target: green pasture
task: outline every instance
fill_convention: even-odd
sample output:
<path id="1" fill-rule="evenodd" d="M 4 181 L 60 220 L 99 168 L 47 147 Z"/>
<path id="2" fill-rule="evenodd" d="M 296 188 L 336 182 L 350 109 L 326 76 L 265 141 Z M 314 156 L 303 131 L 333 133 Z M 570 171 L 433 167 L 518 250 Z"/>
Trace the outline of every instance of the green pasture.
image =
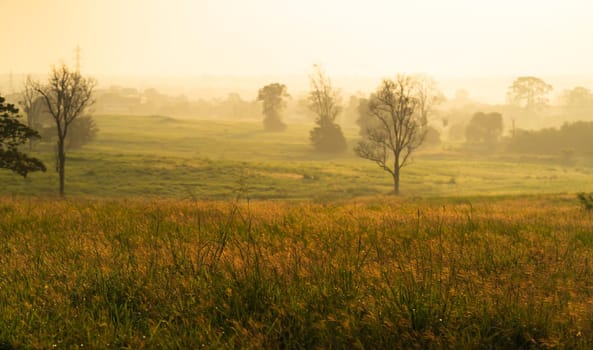
<path id="1" fill-rule="evenodd" d="M 236 197 L 238 193 L 253 199 L 310 199 L 317 200 L 354 197 L 390 193 L 392 184 L 390 176 L 371 162 L 356 157 L 352 150 L 356 142 L 358 129 L 354 128 L 343 129 L 350 143 L 349 151 L 339 156 L 315 154 L 309 145 L 308 134 L 314 123 L 291 124 L 285 133 L 265 133 L 260 121 L 228 121 L 177 119 L 161 116 L 128 116 L 102 115 L 94 117 L 100 130 L 96 140 L 82 149 L 69 151 L 66 172 L 66 192 L 68 196 L 122 197 L 145 196 L 203 199 L 226 199 Z M 569 165 L 561 162 L 558 155 L 543 157 L 502 156 L 481 156 L 452 151 L 443 151 L 439 149 L 417 151 L 410 165 L 403 169 L 401 189 L 405 196 L 469 196 L 489 194 L 571 193 L 592 190 L 593 159 L 578 159 Z M 0 172 L 0 195 L 30 195 L 51 196 L 57 193 L 57 175 L 54 170 L 53 145 L 46 143 L 38 144 L 33 154 L 43 159 L 48 167 L 48 173 L 31 174 L 26 180 L 5 170 Z"/>

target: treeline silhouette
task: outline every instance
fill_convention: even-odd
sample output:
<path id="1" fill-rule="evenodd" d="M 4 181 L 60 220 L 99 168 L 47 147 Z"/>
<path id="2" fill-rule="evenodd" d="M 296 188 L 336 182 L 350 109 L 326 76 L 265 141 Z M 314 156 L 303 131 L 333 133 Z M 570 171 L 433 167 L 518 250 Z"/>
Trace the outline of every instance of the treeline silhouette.
<path id="1" fill-rule="evenodd" d="M 563 153 L 568 154 L 574 152 L 589 155 L 593 155 L 593 122 L 589 121 L 577 121 L 570 123 L 566 123 L 559 128 L 548 128 L 540 130 L 516 130 L 513 136 L 508 139 L 507 150 L 513 152 L 539 154 L 554 154 Z"/>

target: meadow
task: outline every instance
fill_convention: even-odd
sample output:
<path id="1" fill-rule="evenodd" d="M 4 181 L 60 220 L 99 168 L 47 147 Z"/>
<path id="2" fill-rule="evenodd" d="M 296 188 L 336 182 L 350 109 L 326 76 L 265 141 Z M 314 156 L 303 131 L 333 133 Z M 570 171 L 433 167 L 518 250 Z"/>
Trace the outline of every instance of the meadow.
<path id="1" fill-rule="evenodd" d="M 421 150 L 403 173 L 402 196 L 392 196 L 390 178 L 376 166 L 349 153 L 332 157 L 313 154 L 307 142 L 309 123 L 290 125 L 288 133 L 263 133 L 260 123 L 178 119 L 156 116 L 97 116 L 100 132 L 96 141 L 68 154 L 65 200 L 56 198 L 57 178 L 52 169 L 51 145 L 39 144 L 33 153 L 45 160 L 50 171 L 23 179 L 4 171 L 0 173 L 0 314 L 0 349 L 217 349 L 406 348 L 429 349 L 593 348 L 593 213 L 582 208 L 574 193 L 593 191 L 591 158 L 578 158 L 567 164 L 554 154 L 546 157 L 472 154 L 451 150 Z M 345 128 L 348 139 L 355 140 L 357 129 Z"/>
<path id="2" fill-rule="evenodd" d="M 94 117 L 100 130 L 96 140 L 83 148 L 69 152 L 66 167 L 66 194 L 72 196 L 118 197 L 143 196 L 188 199 L 233 199 L 238 189 L 247 191 L 251 199 L 296 200 L 311 199 L 315 200 L 340 199 L 389 193 L 392 189 L 390 176 L 373 163 L 359 158 L 350 151 L 338 156 L 315 155 L 309 144 L 308 137 L 312 124 L 304 123 L 290 124 L 286 133 L 265 133 L 259 121 L 225 121 L 181 119 L 159 116 L 115 116 L 105 115 Z M 401 189 L 405 196 L 438 197 L 485 195 L 592 192 L 593 185 L 589 178 L 593 172 L 593 158 L 578 158 L 568 165 L 562 162 L 558 154 L 544 157 L 499 155 L 487 156 L 452 150 L 446 151 L 441 148 L 420 150 L 409 165 L 403 169 Z M 32 174 L 25 180 L 7 171 L 0 171 L 0 195 L 27 195 L 54 196 L 57 192 L 57 175 L 54 170 L 53 144 L 39 144 L 33 154 L 43 159 L 50 170 L 46 173 Z M 356 142 L 358 129 L 345 127 L 344 131 L 352 148 Z"/>

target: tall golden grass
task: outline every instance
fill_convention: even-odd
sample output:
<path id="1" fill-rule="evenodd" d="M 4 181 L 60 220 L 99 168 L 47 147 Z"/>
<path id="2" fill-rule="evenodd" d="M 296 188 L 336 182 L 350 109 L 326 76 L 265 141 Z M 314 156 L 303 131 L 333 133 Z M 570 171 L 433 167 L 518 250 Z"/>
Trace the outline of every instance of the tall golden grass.
<path id="1" fill-rule="evenodd" d="M 580 208 L 576 199 L 568 196 L 534 196 L 509 198 L 478 198 L 471 200 L 377 198 L 319 204 L 308 202 L 210 202 L 167 200 L 119 200 L 87 199 L 65 200 L 0 198 L 0 348 L 15 349 L 86 348 L 405 348 L 446 349 L 471 348 L 593 348 L 593 216 Z"/>

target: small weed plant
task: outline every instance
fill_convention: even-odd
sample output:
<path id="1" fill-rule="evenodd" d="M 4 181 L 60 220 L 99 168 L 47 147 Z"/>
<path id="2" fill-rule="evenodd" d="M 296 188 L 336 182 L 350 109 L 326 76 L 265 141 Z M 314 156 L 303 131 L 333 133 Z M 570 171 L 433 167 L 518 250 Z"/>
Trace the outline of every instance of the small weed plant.
<path id="1" fill-rule="evenodd" d="M 593 193 L 578 193 L 577 196 L 578 199 L 583 208 L 587 211 L 592 211 L 593 209 Z"/>

